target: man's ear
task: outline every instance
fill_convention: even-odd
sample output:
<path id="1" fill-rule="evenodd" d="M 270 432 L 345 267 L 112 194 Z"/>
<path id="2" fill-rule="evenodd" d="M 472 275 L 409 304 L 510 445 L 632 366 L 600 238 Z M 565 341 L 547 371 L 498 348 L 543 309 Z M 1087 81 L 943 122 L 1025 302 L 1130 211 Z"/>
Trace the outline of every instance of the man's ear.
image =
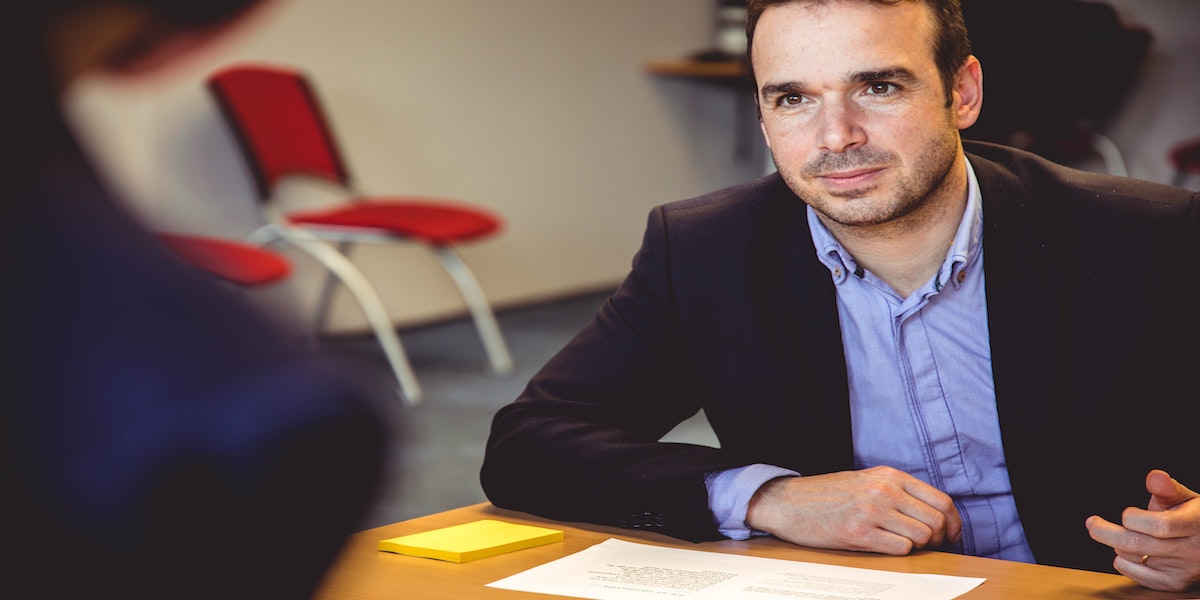
<path id="1" fill-rule="evenodd" d="M 981 64 L 975 56 L 969 56 L 967 60 L 957 73 L 952 91 L 952 107 L 957 128 L 961 130 L 969 127 L 976 122 L 982 109 L 983 97 L 983 76 Z"/>

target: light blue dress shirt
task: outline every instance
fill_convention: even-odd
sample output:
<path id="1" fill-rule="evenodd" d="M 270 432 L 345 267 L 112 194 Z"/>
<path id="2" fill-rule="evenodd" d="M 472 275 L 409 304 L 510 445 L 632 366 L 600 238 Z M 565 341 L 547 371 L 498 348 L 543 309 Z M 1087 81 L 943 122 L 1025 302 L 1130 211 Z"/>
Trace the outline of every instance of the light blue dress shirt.
<path id="1" fill-rule="evenodd" d="M 941 270 L 923 287 L 904 299 L 882 280 L 861 268 L 808 208 L 808 219 L 818 257 L 830 270 L 836 289 L 848 372 L 854 458 L 858 469 L 887 465 L 917 477 L 952 496 L 963 521 L 962 543 L 942 548 L 967 554 L 1027 562 L 1034 562 L 1016 511 L 1002 449 L 991 369 L 982 255 L 982 203 L 976 177 L 968 162 L 969 195 L 966 210 Z M 721 534 L 743 540 L 753 534 L 744 522 L 750 498 L 763 483 L 775 477 L 801 474 L 770 465 L 754 465 L 713 474 L 707 480 L 710 500 Z"/>

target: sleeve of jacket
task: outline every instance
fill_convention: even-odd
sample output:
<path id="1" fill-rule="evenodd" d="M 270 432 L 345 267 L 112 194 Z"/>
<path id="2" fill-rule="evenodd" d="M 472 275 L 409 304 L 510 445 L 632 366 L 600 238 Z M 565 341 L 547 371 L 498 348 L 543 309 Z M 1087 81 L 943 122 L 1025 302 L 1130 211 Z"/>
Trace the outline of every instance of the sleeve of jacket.
<path id="1" fill-rule="evenodd" d="M 484 490 L 494 505 L 534 513 L 550 518 L 649 529 L 692 541 L 720 539 L 709 507 L 704 479 L 710 472 L 747 464 L 725 452 L 705 446 L 658 442 L 661 437 L 700 409 L 699 393 L 689 370 L 681 320 L 672 288 L 671 244 L 663 208 L 651 212 L 642 247 L 635 257 L 631 273 L 598 312 L 593 321 L 571 341 L 533 378 L 518 400 L 500 410 L 494 420 L 481 475 Z"/>

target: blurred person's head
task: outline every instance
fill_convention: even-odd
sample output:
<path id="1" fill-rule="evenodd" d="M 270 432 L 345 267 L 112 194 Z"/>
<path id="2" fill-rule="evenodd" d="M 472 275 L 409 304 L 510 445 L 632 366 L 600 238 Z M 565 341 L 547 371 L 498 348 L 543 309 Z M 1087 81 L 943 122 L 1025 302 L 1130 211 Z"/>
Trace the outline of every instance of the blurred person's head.
<path id="1" fill-rule="evenodd" d="M 8 5 L 0 22 L 0 55 L 8 58 L 2 76 L 6 91 L 0 98 L 0 163 L 7 163 L 29 153 L 35 146 L 59 144 L 46 134 L 60 117 L 60 104 L 70 85 L 88 73 L 143 79 L 150 73 L 160 73 L 239 23 L 256 8 L 273 0 L 26 0 Z"/>
<path id="2" fill-rule="evenodd" d="M 27 96 L 59 96 L 72 81 L 86 73 L 143 74 L 167 65 L 225 31 L 241 17 L 269 0 L 36 0 L 18 3 L 6 9 L 5 17 L 0 23 L 0 48 L 13 64 L 6 76 L 13 94 Z"/>

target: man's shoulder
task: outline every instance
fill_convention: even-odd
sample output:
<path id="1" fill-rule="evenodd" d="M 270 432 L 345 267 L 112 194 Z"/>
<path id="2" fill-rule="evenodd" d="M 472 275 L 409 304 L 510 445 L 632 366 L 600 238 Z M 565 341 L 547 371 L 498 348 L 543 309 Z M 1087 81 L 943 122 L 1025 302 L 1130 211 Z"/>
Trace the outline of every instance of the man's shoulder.
<path id="1" fill-rule="evenodd" d="M 724 221 L 762 218 L 763 215 L 782 210 L 804 208 L 804 203 L 792 193 L 778 173 L 772 173 L 758 179 L 716 190 L 693 198 L 666 203 L 655 209 L 662 212 L 663 218 L 677 223 L 699 221 Z"/>
<path id="2" fill-rule="evenodd" d="M 1188 191 L 1155 182 L 1135 178 L 1081 170 L 1058 164 L 1030 152 L 993 143 L 964 141 L 963 146 L 979 179 L 985 197 L 1015 193 L 1034 202 L 1040 199 L 1050 202 L 1083 200 L 1092 205 L 1102 204 L 1106 201 L 1127 204 L 1133 201 L 1147 201 L 1164 204 L 1186 204 L 1190 195 Z"/>
<path id="3" fill-rule="evenodd" d="M 1031 192 L 1044 187 L 1085 188 L 1097 185 L 1098 181 L 1110 177 L 1102 174 L 1078 170 L 1056 163 L 1026 150 L 994 143 L 964 140 L 962 147 L 976 172 L 982 186 L 999 185 L 1007 188 L 1016 186 Z"/>
<path id="4" fill-rule="evenodd" d="M 717 256 L 726 257 L 799 252 L 804 243 L 811 245 L 806 214 L 806 204 L 790 190 L 779 174 L 774 173 L 755 180 L 721 189 L 693 198 L 660 205 L 650 212 L 644 243 L 670 247 L 674 256 L 706 261 Z"/>

